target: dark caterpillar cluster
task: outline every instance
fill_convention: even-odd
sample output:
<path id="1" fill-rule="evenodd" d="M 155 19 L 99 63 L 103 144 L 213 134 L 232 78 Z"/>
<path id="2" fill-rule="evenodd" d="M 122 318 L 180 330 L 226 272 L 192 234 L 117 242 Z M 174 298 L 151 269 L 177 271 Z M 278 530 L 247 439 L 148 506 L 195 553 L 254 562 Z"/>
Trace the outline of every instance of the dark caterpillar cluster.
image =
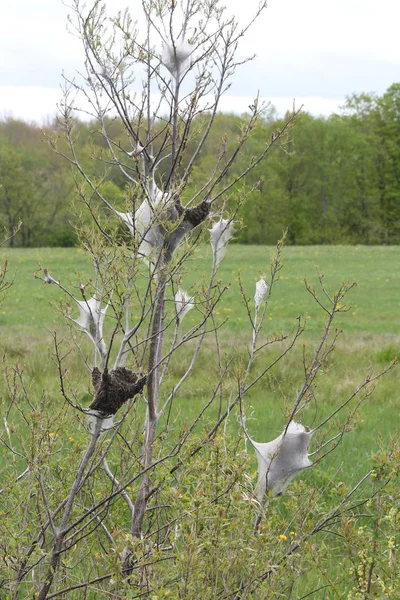
<path id="1" fill-rule="evenodd" d="M 142 391 L 148 377 L 133 372 L 123 367 L 116 368 L 110 371 L 106 369 L 102 374 L 96 366 L 92 372 L 92 381 L 96 393 L 93 401 L 89 408 L 98 411 L 106 416 L 115 414 L 126 401 Z"/>

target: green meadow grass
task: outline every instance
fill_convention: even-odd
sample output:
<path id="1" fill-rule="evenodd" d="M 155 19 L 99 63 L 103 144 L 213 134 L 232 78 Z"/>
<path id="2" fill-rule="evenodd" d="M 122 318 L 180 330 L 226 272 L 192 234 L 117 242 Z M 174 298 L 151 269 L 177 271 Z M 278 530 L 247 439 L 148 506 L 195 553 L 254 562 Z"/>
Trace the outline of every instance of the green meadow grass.
<path id="1" fill-rule="evenodd" d="M 268 310 L 268 319 L 271 330 L 280 330 L 290 327 L 297 315 L 309 315 L 308 329 L 312 332 L 319 331 L 318 308 L 312 303 L 304 285 L 305 278 L 317 288 L 316 267 L 325 274 L 326 287 L 333 291 L 343 282 L 357 282 L 357 286 L 349 295 L 350 312 L 339 319 L 339 326 L 346 329 L 347 334 L 396 334 L 400 301 L 400 247 L 334 246 L 285 247 L 283 254 L 283 268 Z M 91 267 L 84 252 L 76 249 L 39 248 L 35 249 L 1 249 L 0 257 L 8 257 L 10 275 L 16 274 L 14 286 L 3 303 L 0 313 L 0 327 L 6 331 L 11 328 L 28 328 L 34 330 L 52 327 L 59 323 L 59 317 L 50 302 L 58 302 L 61 292 L 54 287 L 43 284 L 33 277 L 39 266 L 45 267 L 67 287 L 79 284 L 92 276 Z M 220 266 L 218 275 L 224 284 L 232 284 L 225 296 L 221 307 L 230 320 L 229 330 L 246 331 L 245 313 L 242 306 L 237 279 L 240 274 L 251 298 L 254 294 L 255 283 L 262 273 L 269 273 L 270 257 L 274 249 L 270 247 L 231 245 L 228 254 Z M 187 289 L 198 280 L 207 276 L 211 252 L 206 248 L 202 252 L 198 251 L 191 260 L 182 286 Z"/>
<path id="2" fill-rule="evenodd" d="M 283 252 L 283 267 L 269 303 L 261 339 L 294 329 L 299 314 L 305 319 L 307 329 L 300 339 L 295 350 L 245 396 L 248 432 L 258 441 L 267 441 L 279 435 L 285 422 L 285 412 L 293 403 L 302 379 L 303 349 L 309 357 L 319 341 L 325 316 L 305 288 L 305 278 L 317 289 L 316 267 L 325 274 L 324 280 L 329 291 L 334 292 L 342 282 L 357 282 L 357 286 L 348 294 L 347 312 L 338 316 L 336 326 L 343 329 L 334 357 L 330 359 L 315 389 L 316 404 L 311 404 L 302 416 L 304 424 L 314 425 L 339 404 L 362 382 L 369 367 L 375 373 L 384 368 L 400 352 L 399 317 L 400 293 L 400 247 L 287 247 Z M 48 268 L 52 275 L 71 290 L 92 276 L 91 267 L 85 253 L 76 249 L 2 249 L 1 257 L 8 256 L 10 277 L 15 272 L 15 282 L 0 307 L 1 349 L 10 364 L 19 361 L 33 390 L 40 395 L 45 389 L 55 407 L 62 403 L 56 366 L 52 361 L 52 331 L 57 330 L 60 338 L 69 339 L 70 333 L 56 305 L 63 297 L 62 291 L 33 277 L 40 265 Z M 369 469 L 371 456 L 378 450 L 380 441 L 387 442 L 399 432 L 399 369 L 395 368 L 378 383 L 375 394 L 365 402 L 354 422 L 353 430 L 326 460 L 323 469 L 315 469 L 305 476 L 324 480 L 339 471 L 338 477 L 351 485 Z M 238 283 L 239 273 L 251 303 L 257 281 L 261 273 L 269 275 L 270 259 L 274 249 L 269 247 L 231 245 L 218 273 L 221 284 L 230 285 L 217 308 L 216 318 L 226 323 L 220 334 L 223 363 L 237 352 L 241 363 L 245 363 L 251 334 Z M 214 335 L 207 338 L 192 378 L 181 390 L 174 404 L 172 414 L 177 422 L 192 419 L 209 397 L 218 374 Z M 192 257 L 182 277 L 182 287 L 190 292 L 208 276 L 211 254 L 207 246 Z M 71 380 L 79 383 L 82 402 L 89 399 L 89 374 L 77 355 L 71 359 Z M 172 363 L 166 386 L 181 376 L 190 358 L 190 352 L 183 347 Z M 233 368 L 220 401 L 223 409 L 235 387 L 235 372 Z M 269 349 L 260 354 L 254 367 L 255 373 L 276 355 L 277 350 Z M 183 329 L 193 326 L 199 318 L 195 310 L 185 317 Z M 237 414 L 230 417 L 229 430 L 239 435 Z M 219 409 L 218 402 L 204 417 L 212 421 Z"/>

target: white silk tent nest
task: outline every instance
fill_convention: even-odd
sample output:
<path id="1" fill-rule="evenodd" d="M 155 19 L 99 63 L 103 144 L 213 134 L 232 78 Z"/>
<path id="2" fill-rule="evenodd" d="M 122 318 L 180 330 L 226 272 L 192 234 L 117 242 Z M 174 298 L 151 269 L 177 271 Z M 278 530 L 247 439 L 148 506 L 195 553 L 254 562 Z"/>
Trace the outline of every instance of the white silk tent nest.
<path id="1" fill-rule="evenodd" d="M 256 488 L 256 496 L 261 503 L 268 489 L 274 496 L 278 496 L 284 494 L 289 483 L 297 473 L 313 465 L 309 458 L 308 450 L 310 441 L 313 431 L 305 427 L 301 424 L 291 421 L 280 436 L 270 442 L 264 443 L 258 443 L 253 440 L 246 434 L 249 440 L 255 449 L 258 462 L 258 480 Z"/>

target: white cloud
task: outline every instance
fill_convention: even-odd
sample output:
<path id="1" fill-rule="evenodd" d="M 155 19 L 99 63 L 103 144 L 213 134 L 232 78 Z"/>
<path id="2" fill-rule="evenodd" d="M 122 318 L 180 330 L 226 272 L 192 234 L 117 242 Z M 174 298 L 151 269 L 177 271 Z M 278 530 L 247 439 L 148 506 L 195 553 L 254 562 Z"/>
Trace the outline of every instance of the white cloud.
<path id="1" fill-rule="evenodd" d="M 0 86 L 0 118 L 10 118 L 21 119 L 29 122 L 33 121 L 41 125 L 44 124 L 47 118 L 52 119 L 57 115 L 57 103 L 61 100 L 62 93 L 59 88 L 47 88 L 36 86 Z"/>
<path id="2" fill-rule="evenodd" d="M 268 8 L 253 28 L 251 34 L 244 43 L 247 48 L 273 60 L 275 50 L 290 50 L 295 61 L 298 51 L 311 50 L 316 56 L 321 52 L 337 52 L 349 54 L 364 54 L 382 60 L 393 60 L 400 61 L 400 46 L 398 42 L 398 24 L 400 20 L 400 3 L 396 0 L 382 0 L 378 3 L 374 0 L 336 0 L 332 2 L 317 0 L 268 0 Z M 243 19 L 249 14 L 249 2 L 234 2 L 236 15 Z"/>
<path id="3" fill-rule="evenodd" d="M 269 103 L 277 110 L 279 116 L 283 116 L 288 111 L 292 111 L 294 106 L 297 111 L 301 106 L 303 111 L 308 112 L 316 116 L 327 116 L 335 112 L 339 112 L 339 107 L 344 103 L 344 99 L 327 98 L 315 96 L 285 97 L 274 96 L 270 97 L 259 97 L 260 102 Z M 253 104 L 254 100 L 254 96 L 243 97 L 233 96 L 224 96 L 221 100 L 220 107 L 223 112 L 233 112 L 239 114 L 249 111 L 249 105 Z"/>
<path id="4" fill-rule="evenodd" d="M 400 20 L 400 3 L 396 0 L 336 0 L 333 4 L 316 0 L 268 0 L 268 8 L 241 43 L 238 51 L 242 57 L 256 53 L 257 59 L 238 70 L 229 94 L 220 105 L 225 110 L 243 112 L 257 93 L 271 101 L 281 113 L 292 106 L 293 98 L 313 114 L 328 114 L 342 104 L 346 95 L 372 91 L 382 94 L 392 83 L 400 80 L 400 45 L 398 41 L 398 24 Z M 59 0 L 19 0 L 2 6 L 0 28 L 0 115 L 40 121 L 56 113 L 56 103 L 62 95 L 58 87 L 62 80 L 62 71 L 72 78 L 76 70 L 82 68 L 83 52 L 78 40 L 66 31 L 67 14 L 73 12 Z M 228 9 L 244 23 L 259 0 L 228 0 Z M 110 13 L 130 5 L 133 16 L 140 3 L 127 0 L 107 0 Z"/>
<path id="5" fill-rule="evenodd" d="M 7 118 L 12 118 L 35 122 L 40 125 L 44 125 L 47 120 L 53 120 L 58 113 L 57 105 L 63 96 L 60 88 L 47 88 L 36 86 L 0 86 L 0 119 Z M 303 105 L 303 110 L 317 116 L 327 116 L 339 110 L 339 106 L 343 104 L 344 99 L 335 99 L 313 96 L 302 96 L 297 98 L 289 97 L 274 97 L 260 98 L 261 102 L 269 103 L 276 108 L 278 115 L 283 116 L 287 111 L 291 111 L 294 103 L 296 109 Z M 254 101 L 254 96 L 238 96 L 226 95 L 221 98 L 220 109 L 225 112 L 232 112 L 238 114 L 249 112 L 249 107 Z M 85 118 L 85 114 L 81 113 L 80 118 Z"/>

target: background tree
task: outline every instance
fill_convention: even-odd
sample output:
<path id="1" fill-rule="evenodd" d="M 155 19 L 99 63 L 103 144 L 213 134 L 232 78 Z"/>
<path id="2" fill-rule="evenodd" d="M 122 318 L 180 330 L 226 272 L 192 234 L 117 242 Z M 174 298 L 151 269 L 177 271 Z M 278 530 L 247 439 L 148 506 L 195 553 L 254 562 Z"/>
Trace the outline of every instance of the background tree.
<path id="1" fill-rule="evenodd" d="M 1 167 L 0 176 L 1 185 L 0 192 L 0 203 L 3 215 L 3 227 L 8 231 L 9 243 L 11 248 L 14 243 L 14 232 L 22 216 L 29 215 L 30 209 L 35 201 L 35 189 L 27 171 L 27 161 L 25 157 L 11 146 L 3 143 L 0 147 L 0 163 Z"/>
<path id="2" fill-rule="evenodd" d="M 394 108 L 396 88 L 396 83 L 381 97 L 365 94 L 348 97 L 342 114 L 323 119 L 302 113 L 296 129 L 290 133 L 290 143 L 281 141 L 281 150 L 270 157 L 268 163 L 257 165 L 246 177 L 245 195 L 251 197 L 251 202 L 242 203 L 238 213 L 243 225 L 235 238 L 242 243 L 274 243 L 284 228 L 289 227 L 287 243 L 298 244 L 361 243 L 365 244 L 398 243 L 398 166 L 396 162 L 396 112 Z M 68 208 L 76 191 L 69 165 L 42 143 L 42 131 L 36 126 L 9 119 L 0 123 L 0 136 L 4 144 L 15 149 L 23 166 L 22 180 L 29 179 L 27 193 L 20 195 L 18 211 L 26 214 L 22 231 L 15 244 L 36 246 L 53 245 L 72 245 L 77 241 L 73 231 L 74 218 Z M 123 209 L 126 178 L 121 170 L 107 156 L 107 142 L 95 121 L 81 122 L 74 117 L 74 143 L 79 152 L 80 165 L 90 177 L 99 182 L 104 178 L 107 200 L 119 199 L 115 205 Z M 248 121 L 249 116 L 218 113 L 193 167 L 182 194 L 189 199 L 196 188 L 205 184 L 214 164 L 215 155 L 223 150 L 225 160 L 234 149 L 236 136 Z M 236 156 L 235 165 L 230 164 L 229 173 L 238 175 L 251 159 L 263 151 L 265 141 L 282 128 L 284 121 L 270 108 L 259 116 L 251 137 Z M 126 135 L 121 117 L 104 116 L 104 126 L 110 138 L 123 145 Z M 68 147 L 62 139 L 62 126 L 53 121 L 42 130 L 46 138 L 60 136 L 58 147 L 70 157 Z M 197 140 L 194 134 L 187 142 L 187 153 L 182 154 L 177 171 L 182 177 Z M 207 124 L 207 115 L 200 113 L 193 117 L 192 133 L 201 131 Z M 159 151 L 164 121 L 155 119 L 154 128 L 154 147 Z M 167 178 L 168 162 L 162 161 L 157 168 L 161 178 Z M 8 172 L 6 152 L 1 159 L 4 169 Z M 3 209 L 3 225 L 8 221 Z M 237 200 L 233 195 L 231 202 L 233 207 Z M 83 212 L 81 218 L 88 220 Z"/>
<path id="3" fill-rule="evenodd" d="M 70 224 L 71 216 L 69 205 L 73 188 L 73 180 L 69 169 L 43 142 L 41 129 L 13 120 L 7 120 L 0 124 L 0 177 L 3 187 L 3 193 L 0 208 L 0 221 L 4 227 L 13 228 L 18 220 L 22 221 L 20 236 L 10 239 L 10 244 L 29 246 L 52 245 L 56 240 L 56 245 L 73 244 L 76 240 Z"/>

